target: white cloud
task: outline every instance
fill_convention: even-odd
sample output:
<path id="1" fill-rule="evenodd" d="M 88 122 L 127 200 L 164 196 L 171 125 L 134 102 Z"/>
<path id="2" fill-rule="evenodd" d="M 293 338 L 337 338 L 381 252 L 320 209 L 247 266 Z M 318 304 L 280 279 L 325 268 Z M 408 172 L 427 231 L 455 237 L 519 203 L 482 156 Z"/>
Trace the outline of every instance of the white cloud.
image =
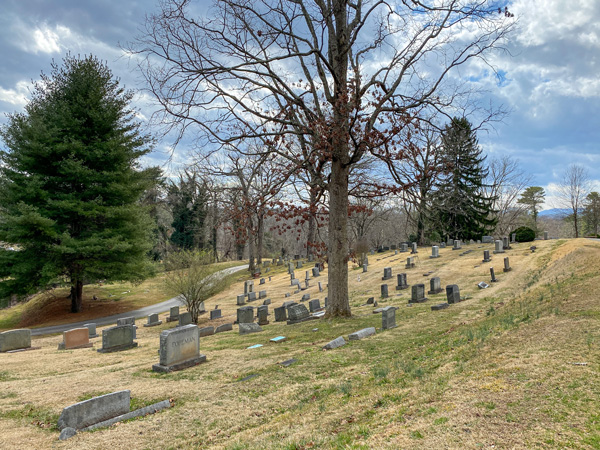
<path id="1" fill-rule="evenodd" d="M 66 48 L 65 41 L 70 39 L 72 34 L 69 28 L 61 25 L 56 25 L 52 28 L 46 24 L 33 25 L 28 25 L 18 20 L 14 26 L 14 30 L 19 39 L 15 43 L 23 50 L 29 53 L 37 54 L 42 53 L 50 54 L 62 52 Z"/>
<path id="2" fill-rule="evenodd" d="M 29 84 L 25 81 L 19 81 L 16 85 L 14 89 L 5 89 L 0 86 L 0 102 L 5 102 L 10 104 L 14 106 L 21 107 L 25 106 L 27 102 L 28 88 Z"/>

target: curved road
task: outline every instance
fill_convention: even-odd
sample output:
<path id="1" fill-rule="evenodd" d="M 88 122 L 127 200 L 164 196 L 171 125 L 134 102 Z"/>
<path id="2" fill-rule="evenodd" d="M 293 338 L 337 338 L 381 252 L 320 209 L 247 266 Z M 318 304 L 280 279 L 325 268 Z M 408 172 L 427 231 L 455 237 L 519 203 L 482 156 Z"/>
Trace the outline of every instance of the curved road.
<path id="1" fill-rule="evenodd" d="M 81 327 L 87 323 L 96 323 L 97 327 L 116 323 L 117 319 L 134 316 L 136 319 L 148 316 L 150 314 L 167 312 L 173 306 L 181 306 L 178 296 L 165 301 L 139 309 L 106 317 L 59 325 L 31 329 L 31 335 L 36 336 L 59 333 L 75 328 Z M 248 265 L 243 265 L 222 270 L 210 276 L 225 276 L 239 271 L 248 268 Z"/>

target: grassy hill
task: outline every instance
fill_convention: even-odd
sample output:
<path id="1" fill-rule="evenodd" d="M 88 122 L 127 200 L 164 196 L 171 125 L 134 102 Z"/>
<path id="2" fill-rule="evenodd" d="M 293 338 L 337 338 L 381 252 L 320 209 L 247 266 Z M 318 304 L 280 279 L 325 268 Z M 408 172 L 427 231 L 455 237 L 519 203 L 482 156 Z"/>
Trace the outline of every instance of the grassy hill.
<path id="1" fill-rule="evenodd" d="M 536 253 L 530 253 L 528 244 L 517 244 L 504 255 L 493 255 L 492 263 L 481 263 L 483 249 L 493 249 L 491 245 L 464 246 L 473 252 L 462 256 L 450 249 L 440 249 L 441 259 L 429 259 L 430 249 L 421 249 L 416 269 L 404 269 L 406 254 L 370 255 L 369 273 L 351 269 L 350 286 L 353 317 L 347 320 L 311 321 L 291 326 L 271 322 L 262 333 L 239 337 L 236 331 L 201 338 L 201 351 L 209 360 L 200 366 L 169 374 L 154 374 L 150 367 L 158 361 L 158 334 L 173 324 L 138 329 L 139 348 L 103 355 L 92 349 L 57 351 L 58 335 L 34 339 L 40 350 L 0 355 L 0 448 L 129 449 L 133 448 L 310 449 L 600 448 L 600 299 L 597 288 L 600 280 L 600 242 L 581 240 L 539 241 Z M 91 433 L 81 433 L 66 442 L 57 442 L 58 431 L 52 428 L 63 407 L 90 396 L 129 388 L 137 405 L 172 398 L 175 406 L 169 410 Z M 409 284 L 428 283 L 431 276 L 440 276 L 443 285 L 458 284 L 467 300 L 442 311 L 432 312 L 429 306 L 445 301 L 445 294 L 432 295 L 427 303 L 408 306 L 409 291 L 394 291 L 396 273 L 407 272 Z M 244 291 L 240 281 L 207 302 L 207 310 L 219 304 L 225 317 L 210 325 L 234 321 L 236 294 Z M 378 327 L 377 335 L 328 352 L 320 349 L 327 341 L 368 326 Z M 361 306 L 373 295 L 381 306 L 398 305 L 396 329 L 381 331 L 381 317 L 369 306 Z M 291 292 L 288 275 L 280 272 L 264 286 L 273 302 L 270 309 L 283 303 L 285 292 Z M 392 266 L 394 279 L 389 281 L 391 298 L 378 299 L 383 268 Z M 489 266 L 494 266 L 499 282 L 484 290 L 476 288 L 479 281 L 489 281 Z M 327 292 L 320 294 L 313 279 L 310 297 L 323 299 Z M 509 256 L 513 271 L 503 274 L 503 256 Z M 282 344 L 269 343 L 270 338 L 280 335 L 288 337 Z M 299 361 L 284 369 L 279 363 L 292 357 Z M 304 268 L 296 270 L 296 277 L 303 279 Z M 205 315 L 200 326 L 210 324 Z M 262 348 L 246 349 L 260 342 Z"/>

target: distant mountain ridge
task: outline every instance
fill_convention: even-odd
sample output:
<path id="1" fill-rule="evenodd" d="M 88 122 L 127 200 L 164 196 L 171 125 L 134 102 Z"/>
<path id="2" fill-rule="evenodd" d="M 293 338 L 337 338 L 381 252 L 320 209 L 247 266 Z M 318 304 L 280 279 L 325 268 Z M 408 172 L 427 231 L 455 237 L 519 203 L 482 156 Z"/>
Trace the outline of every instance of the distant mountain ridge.
<path id="1" fill-rule="evenodd" d="M 537 216 L 544 217 L 556 217 L 556 218 L 568 216 L 568 215 L 572 214 L 572 210 L 567 208 L 555 208 L 547 210 L 541 211 L 540 211 Z"/>

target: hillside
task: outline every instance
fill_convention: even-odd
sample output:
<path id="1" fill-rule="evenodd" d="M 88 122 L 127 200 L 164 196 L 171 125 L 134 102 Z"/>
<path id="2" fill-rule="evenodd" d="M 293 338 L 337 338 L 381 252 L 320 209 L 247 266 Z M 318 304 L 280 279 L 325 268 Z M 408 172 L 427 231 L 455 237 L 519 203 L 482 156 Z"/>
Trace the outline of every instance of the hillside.
<path id="1" fill-rule="evenodd" d="M 353 319 L 312 321 L 290 326 L 274 322 L 273 307 L 280 305 L 290 290 L 289 275 L 279 272 L 264 287 L 272 301 L 270 321 L 264 332 L 240 337 L 236 330 L 203 338 L 199 342 L 208 362 L 170 375 L 151 372 L 151 365 L 157 362 L 158 335 L 173 324 L 137 329 L 139 347 L 124 352 L 99 354 L 100 339 L 95 339 L 95 349 L 56 351 L 59 335 L 33 339 L 39 350 L 0 355 L 0 448 L 131 449 L 157 448 L 282 449 L 341 449 L 600 448 L 600 348 L 600 307 L 597 286 L 600 280 L 600 242 L 582 240 L 536 241 L 537 251 L 531 254 L 528 244 L 516 244 L 503 255 L 492 255 L 492 263 L 482 263 L 482 249 L 494 249 L 492 245 L 464 246 L 473 252 L 461 256 L 450 249 L 440 249 L 440 259 L 429 259 L 430 248 L 421 248 L 416 268 L 404 269 L 407 254 L 371 255 L 368 274 L 357 268 L 349 272 Z M 63 408 L 86 397 L 128 388 L 137 405 L 173 398 L 174 408 L 95 432 L 81 433 L 66 442 L 57 441 L 58 433 L 52 426 Z M 429 302 L 407 306 L 410 290 L 394 291 L 396 274 L 406 271 L 409 284 L 424 283 L 428 291 L 430 276 L 439 276 L 443 286 L 457 283 L 467 300 L 442 311 L 431 311 L 430 306 L 445 301 L 445 293 L 429 296 Z M 206 302 L 208 310 L 218 303 L 225 317 L 210 325 L 234 321 L 235 295 L 244 291 L 240 282 L 229 289 Z M 320 350 L 327 341 L 368 326 L 378 327 L 377 335 L 328 352 Z M 398 305 L 396 329 L 381 331 L 381 316 L 373 313 L 373 306 L 361 306 L 373 295 L 381 306 Z M 379 299 L 383 267 L 393 267 L 389 299 Z M 491 264 L 499 281 L 480 291 L 476 283 L 488 281 Z M 326 273 L 311 282 L 310 297 L 323 299 L 316 286 L 316 280 L 326 284 Z M 502 273 L 503 256 L 509 256 L 513 271 Z M 269 343 L 270 338 L 280 335 L 288 337 L 282 344 Z M 286 368 L 278 364 L 293 357 L 298 361 Z M 296 277 L 303 279 L 306 268 L 296 270 Z M 263 344 L 262 348 L 246 349 L 253 344 Z M 209 324 L 205 315 L 200 326 Z"/>

